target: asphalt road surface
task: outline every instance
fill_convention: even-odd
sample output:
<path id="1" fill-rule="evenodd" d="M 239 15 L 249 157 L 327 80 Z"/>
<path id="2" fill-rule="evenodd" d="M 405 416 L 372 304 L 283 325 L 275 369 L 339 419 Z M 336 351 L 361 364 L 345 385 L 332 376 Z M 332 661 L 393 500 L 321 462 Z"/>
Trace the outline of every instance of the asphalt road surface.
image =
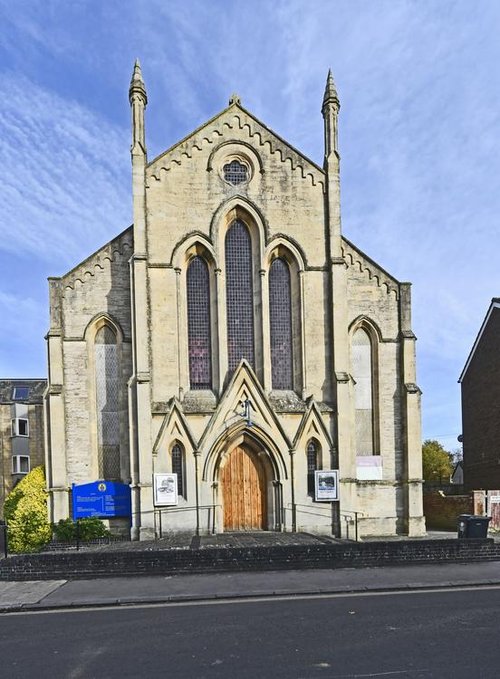
<path id="1" fill-rule="evenodd" d="M 0 616 L 0 678 L 12 679 L 29 677 L 59 679 L 153 677 L 201 679 L 216 677 L 236 679 L 351 678 L 355 677 L 469 679 L 500 676 L 500 588 L 485 589 L 360 595 L 207 603 L 10 614 Z"/>

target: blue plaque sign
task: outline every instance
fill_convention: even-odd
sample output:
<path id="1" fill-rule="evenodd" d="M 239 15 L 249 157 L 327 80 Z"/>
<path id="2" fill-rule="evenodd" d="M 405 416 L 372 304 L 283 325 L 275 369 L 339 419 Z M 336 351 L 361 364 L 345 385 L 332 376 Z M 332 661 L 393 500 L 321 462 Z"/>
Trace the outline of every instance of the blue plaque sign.
<path id="1" fill-rule="evenodd" d="M 73 484 L 72 489 L 72 503 L 73 519 L 89 517 L 107 518 L 116 517 L 131 517 L 131 491 L 129 486 L 125 484 L 108 481 L 98 481 L 93 483 L 83 484 Z"/>

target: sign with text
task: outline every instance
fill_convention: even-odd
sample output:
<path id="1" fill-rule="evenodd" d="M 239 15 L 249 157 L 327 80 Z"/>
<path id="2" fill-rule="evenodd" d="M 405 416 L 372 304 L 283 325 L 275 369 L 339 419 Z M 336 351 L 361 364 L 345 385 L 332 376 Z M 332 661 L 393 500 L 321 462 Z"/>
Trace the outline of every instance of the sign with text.
<path id="1" fill-rule="evenodd" d="M 339 501 L 338 490 L 338 470 L 315 470 L 315 501 Z"/>
<path id="2" fill-rule="evenodd" d="M 92 517 L 102 518 L 121 517 L 131 517 L 131 491 L 128 485 L 120 483 L 108 481 L 96 481 L 96 482 L 85 484 L 72 484 L 72 507 L 73 519 Z"/>
<path id="3" fill-rule="evenodd" d="M 153 485 L 154 491 L 154 502 L 155 506 L 161 506 L 178 505 L 177 486 L 177 473 L 159 473 L 154 475 L 154 481 Z"/>

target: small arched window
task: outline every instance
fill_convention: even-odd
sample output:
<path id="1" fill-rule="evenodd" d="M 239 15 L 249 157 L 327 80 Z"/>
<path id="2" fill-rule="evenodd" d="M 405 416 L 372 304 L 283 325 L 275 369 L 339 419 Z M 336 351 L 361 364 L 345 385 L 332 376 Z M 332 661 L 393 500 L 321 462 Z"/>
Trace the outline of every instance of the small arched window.
<path id="1" fill-rule="evenodd" d="M 184 450 L 180 443 L 175 443 L 171 451 L 171 459 L 172 473 L 177 474 L 177 490 L 178 496 L 185 497 L 185 491 L 184 480 L 185 482 L 184 467 L 185 463 L 184 456 Z"/>
<path id="2" fill-rule="evenodd" d="M 251 238 L 248 228 L 241 220 L 237 219 L 231 225 L 227 232 L 225 242 L 226 286 L 227 318 L 228 364 L 229 371 L 233 372 L 242 359 L 246 359 L 253 368 L 255 366 L 254 339 L 253 271 Z"/>
<path id="3" fill-rule="evenodd" d="M 375 454 L 374 409 L 374 386 L 372 352 L 372 343 L 369 335 L 365 329 L 359 327 L 354 333 L 352 340 L 352 374 L 354 381 L 355 430 L 356 456 L 370 456 Z"/>
<path id="4" fill-rule="evenodd" d="M 292 337 L 292 315 L 290 270 L 288 264 L 284 258 L 278 257 L 271 264 L 269 275 L 269 301 L 271 356 L 272 382 L 272 389 L 293 389 L 293 360 Z"/>
<path id="5" fill-rule="evenodd" d="M 96 333 L 94 344 L 97 428 L 98 470 L 99 479 L 116 480 L 121 478 L 120 461 L 120 424 L 119 401 L 119 370 L 118 351 L 116 334 L 110 326 L 104 325 Z"/>
<path id="6" fill-rule="evenodd" d="M 306 455 L 307 453 L 307 487 L 308 495 L 314 498 L 315 496 L 315 472 L 319 467 L 319 444 L 312 438 L 307 444 Z"/>
<path id="7" fill-rule="evenodd" d="M 212 389 L 211 340 L 210 297 L 210 291 L 209 270 L 206 262 L 201 256 L 195 256 L 190 262 L 187 269 L 187 304 L 188 326 L 188 341 L 190 388 L 194 390 Z"/>

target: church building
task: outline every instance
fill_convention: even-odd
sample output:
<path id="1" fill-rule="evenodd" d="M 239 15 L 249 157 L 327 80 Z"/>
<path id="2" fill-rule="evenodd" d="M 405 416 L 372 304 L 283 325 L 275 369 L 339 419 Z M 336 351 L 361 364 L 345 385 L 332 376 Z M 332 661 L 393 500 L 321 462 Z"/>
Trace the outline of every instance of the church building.
<path id="1" fill-rule="evenodd" d="M 131 80 L 133 225 L 59 279 L 50 277 L 49 382 L 45 399 L 46 449 L 50 518 L 53 522 L 71 515 L 72 484 L 118 482 L 131 487 L 131 518 L 109 519 L 113 530 L 130 531 L 133 540 L 174 532 L 304 531 L 349 537 L 356 526 L 360 536 L 423 535 L 420 415 L 420 394 L 415 375 L 415 337 L 411 328 L 410 283 L 399 282 L 341 234 L 338 128 L 339 98 L 330 72 L 323 99 L 324 161 L 320 167 L 262 123 L 232 94 L 228 107 L 153 160 L 148 159 L 144 124 L 147 95 L 138 61 Z"/>

